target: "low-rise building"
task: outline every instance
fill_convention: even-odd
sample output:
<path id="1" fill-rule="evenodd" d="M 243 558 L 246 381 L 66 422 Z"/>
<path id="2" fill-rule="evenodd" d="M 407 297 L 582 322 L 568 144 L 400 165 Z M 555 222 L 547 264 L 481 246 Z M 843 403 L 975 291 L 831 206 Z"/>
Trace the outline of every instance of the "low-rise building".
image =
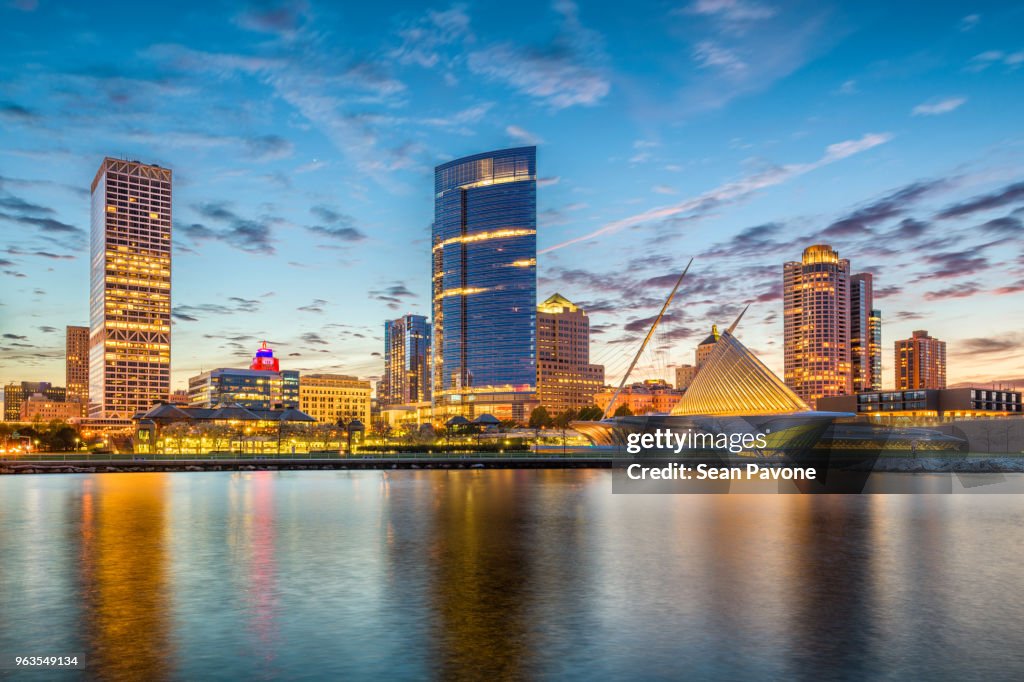
<path id="1" fill-rule="evenodd" d="M 308 374 L 301 377 L 299 385 L 299 399 L 300 409 L 320 422 L 335 423 L 341 420 L 347 423 L 356 418 L 365 425 L 371 424 L 371 386 L 369 380 L 361 380 L 353 376 L 329 374 Z"/>
<path id="2" fill-rule="evenodd" d="M 608 406 L 616 390 L 614 387 L 606 387 L 594 396 L 595 404 L 610 415 L 623 405 L 627 406 L 632 414 L 639 415 L 670 412 L 683 395 L 684 391 L 676 389 L 662 379 L 651 379 L 643 382 L 625 386 L 616 398 L 613 406 L 608 410 Z"/>
<path id="3" fill-rule="evenodd" d="M 1021 391 L 975 387 L 942 389 L 924 389 L 864 392 L 854 395 L 829 397 L 820 399 L 816 408 L 823 411 L 850 412 L 879 419 L 912 418 L 937 419 L 941 420 L 1024 415 Z"/>
<path id="4" fill-rule="evenodd" d="M 56 420 L 67 421 L 81 417 L 82 411 L 82 406 L 80 402 L 74 401 L 70 402 L 54 400 L 41 393 L 36 393 L 22 401 L 20 408 L 20 422 L 32 422 L 36 421 L 47 422 Z"/>

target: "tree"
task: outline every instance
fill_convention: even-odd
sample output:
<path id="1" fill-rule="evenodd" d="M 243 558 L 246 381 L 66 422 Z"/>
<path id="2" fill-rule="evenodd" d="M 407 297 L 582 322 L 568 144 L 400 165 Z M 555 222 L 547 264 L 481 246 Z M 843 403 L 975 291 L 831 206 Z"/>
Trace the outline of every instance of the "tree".
<path id="1" fill-rule="evenodd" d="M 547 410 L 543 405 L 541 405 L 534 409 L 531 413 L 528 424 L 530 428 L 536 429 L 541 428 L 546 428 L 552 425 L 552 419 Z"/>
<path id="2" fill-rule="evenodd" d="M 564 429 L 569 425 L 569 423 L 577 418 L 576 412 L 570 409 L 562 412 L 555 416 L 553 420 L 553 424 L 558 427 Z"/>
<path id="3" fill-rule="evenodd" d="M 582 421 L 597 421 L 601 419 L 603 415 L 603 410 L 595 405 L 593 405 L 581 409 L 576 417 L 577 420 Z"/>
<path id="4" fill-rule="evenodd" d="M 624 416 L 633 416 L 634 413 L 632 411 L 626 403 L 623 403 L 615 410 L 613 416 L 617 417 Z"/>

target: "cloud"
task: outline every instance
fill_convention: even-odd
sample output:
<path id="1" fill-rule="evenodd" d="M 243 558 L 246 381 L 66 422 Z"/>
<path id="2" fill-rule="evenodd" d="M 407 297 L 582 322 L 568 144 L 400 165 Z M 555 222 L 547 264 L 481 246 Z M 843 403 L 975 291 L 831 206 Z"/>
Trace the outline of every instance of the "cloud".
<path id="1" fill-rule="evenodd" d="M 37 328 L 43 333 L 52 333 L 57 331 L 56 327 L 48 326 L 44 325 Z"/>
<path id="2" fill-rule="evenodd" d="M 507 134 L 514 139 L 527 145 L 538 145 L 543 143 L 543 139 L 536 135 L 516 125 L 510 125 L 506 127 L 506 134 Z"/>
<path id="3" fill-rule="evenodd" d="M 577 4 L 568 0 L 559 0 L 553 7 L 561 17 L 559 31 L 551 45 L 543 48 L 524 47 L 510 43 L 499 44 L 468 53 L 467 65 L 471 72 L 505 84 L 544 103 L 553 109 L 557 110 L 579 105 L 593 106 L 610 93 L 611 83 L 600 64 L 605 60 L 600 35 L 581 24 Z"/>
<path id="4" fill-rule="evenodd" d="M 328 342 L 326 341 L 316 333 L 310 332 L 301 335 L 301 340 L 309 344 L 328 345 Z"/>
<path id="5" fill-rule="evenodd" d="M 968 32 L 974 29 L 980 23 L 980 15 L 976 14 L 969 14 L 962 18 L 959 24 L 959 30 L 962 32 Z"/>
<path id="6" fill-rule="evenodd" d="M 916 202 L 928 195 L 947 186 L 947 180 L 929 180 L 912 183 L 858 209 L 844 218 L 834 222 L 825 229 L 822 234 L 826 238 L 870 235 L 872 226 L 901 215 Z M 900 229 L 905 236 L 918 230 L 918 224 L 904 222 Z"/>
<path id="7" fill-rule="evenodd" d="M 35 111 L 13 102 L 0 102 L 0 119 L 5 119 L 13 123 L 32 123 L 38 121 L 41 117 L 39 113 Z"/>
<path id="8" fill-rule="evenodd" d="M 713 17 L 729 24 L 743 24 L 761 21 L 772 18 L 777 13 L 774 8 L 752 2 L 741 0 L 698 0 L 682 12 L 690 14 Z"/>
<path id="9" fill-rule="evenodd" d="M 989 264 L 987 259 L 983 257 L 975 257 L 965 252 L 927 254 L 923 259 L 925 263 L 936 268 L 921 274 L 915 281 L 921 281 L 932 279 L 954 278 L 966 275 L 979 273 L 987 270 Z"/>
<path id="10" fill-rule="evenodd" d="M 924 295 L 925 300 L 933 301 L 940 300 L 964 298 L 968 298 L 981 292 L 982 288 L 978 282 L 971 281 L 966 283 L 953 286 L 941 290 L 926 292 Z"/>
<path id="11" fill-rule="evenodd" d="M 327 303 L 327 301 L 322 299 L 314 299 L 310 304 L 296 308 L 296 310 L 305 312 L 322 313 L 324 312 L 324 307 Z"/>
<path id="12" fill-rule="evenodd" d="M 415 64 L 427 69 L 431 69 L 439 64 L 448 62 L 443 53 L 446 47 L 463 41 L 472 42 L 473 38 L 470 25 L 471 21 L 463 6 L 456 6 L 444 11 L 429 10 L 423 17 L 399 31 L 402 42 L 401 46 L 391 51 L 390 56 L 403 64 Z"/>
<path id="13" fill-rule="evenodd" d="M 1024 61 L 1024 51 L 1008 53 L 998 50 L 990 50 L 978 54 L 973 57 L 965 68 L 966 71 L 976 73 L 983 71 L 996 64 L 1002 64 L 1007 67 L 1007 70 L 1016 70 Z"/>
<path id="14" fill-rule="evenodd" d="M 265 216 L 257 220 L 244 218 L 232 210 L 225 202 L 210 202 L 191 206 L 202 217 L 221 225 L 218 227 L 211 227 L 202 223 L 178 224 L 174 228 L 196 243 L 212 240 L 219 241 L 247 253 L 272 255 L 276 252 L 273 243 L 271 224 L 281 222 L 279 218 Z"/>
<path id="15" fill-rule="evenodd" d="M 977 212 L 989 210 L 1020 201 L 1024 201 L 1024 182 L 1019 182 L 1007 186 L 996 192 L 976 197 L 966 201 L 947 207 L 935 216 L 939 219 L 944 219 L 969 215 Z"/>
<path id="16" fill-rule="evenodd" d="M 265 161 L 286 158 L 292 155 L 294 148 L 291 142 L 277 135 L 264 135 L 251 138 L 245 140 L 245 146 L 250 157 L 260 161 Z"/>
<path id="17" fill-rule="evenodd" d="M 855 80 L 851 79 L 843 82 L 836 92 L 842 95 L 852 95 L 858 93 L 857 84 Z"/>
<path id="18" fill-rule="evenodd" d="M 309 232 L 344 242 L 357 242 L 366 239 L 366 235 L 354 226 L 355 220 L 352 216 L 341 213 L 329 207 L 320 205 L 311 208 L 310 212 L 326 224 L 306 227 Z"/>
<path id="19" fill-rule="evenodd" d="M 713 42 L 705 40 L 698 43 L 694 48 L 692 56 L 699 68 L 714 69 L 727 76 L 734 77 L 741 77 L 746 74 L 749 67 L 734 51 L 720 46 Z"/>
<path id="20" fill-rule="evenodd" d="M 172 318 L 182 321 L 193 322 L 199 321 L 200 317 L 205 315 L 218 316 L 231 315 L 237 313 L 254 313 L 260 309 L 261 304 L 260 300 L 247 299 L 240 297 L 230 297 L 226 300 L 234 305 L 215 304 L 211 303 L 190 305 L 189 304 L 174 306 L 171 314 Z M 231 340 L 247 340 L 253 338 L 249 336 L 225 337 Z"/>
<path id="21" fill-rule="evenodd" d="M 234 21 L 239 27 L 251 31 L 276 34 L 286 38 L 294 36 L 306 18 L 309 9 L 306 2 L 286 1 L 288 2 L 258 2 L 248 9 L 238 14 Z"/>
<path id="22" fill-rule="evenodd" d="M 44 233 L 51 233 L 69 235 L 77 237 L 84 238 L 86 234 L 85 230 L 52 218 L 44 218 L 32 216 L 20 215 L 16 215 L 0 212 L 0 220 L 5 220 L 11 222 L 33 227 Z"/>
<path id="23" fill-rule="evenodd" d="M 1013 216 L 1006 216 L 999 218 L 993 219 L 986 222 L 979 226 L 980 230 L 990 233 L 1003 234 L 1010 236 L 1019 236 L 1024 233 L 1024 225 L 1020 219 Z"/>
<path id="24" fill-rule="evenodd" d="M 10 333 L 4 333 L 1 337 L 5 339 L 18 340 L 27 340 L 28 337 L 23 335 L 18 335 Z"/>
<path id="25" fill-rule="evenodd" d="M 560 176 L 553 176 L 549 177 L 537 178 L 537 187 L 539 188 L 557 185 L 560 181 Z"/>
<path id="26" fill-rule="evenodd" d="M 405 284 L 401 282 L 395 282 L 395 283 L 381 290 L 372 290 L 367 293 L 373 299 L 386 303 L 388 308 L 395 310 L 399 309 L 402 304 L 402 299 L 415 298 L 416 294 L 409 290 Z"/>
<path id="27" fill-rule="evenodd" d="M 952 97 L 941 100 L 917 105 L 912 111 L 912 115 L 917 116 L 926 116 L 939 115 L 951 112 L 963 105 L 967 101 L 967 97 Z"/>
<path id="28" fill-rule="evenodd" d="M 575 244 L 618 232 L 624 229 L 647 223 L 674 218 L 698 218 L 723 205 L 734 204 L 760 190 L 780 184 L 827 165 L 873 148 L 889 141 L 892 136 L 888 133 L 868 133 L 858 139 L 839 142 L 828 146 L 820 158 L 812 162 L 773 167 L 748 176 L 740 180 L 724 184 L 697 196 L 672 205 L 651 209 L 638 214 L 607 223 L 597 230 L 543 249 L 538 253 L 546 253 Z"/>
<path id="29" fill-rule="evenodd" d="M 957 342 L 955 346 L 957 355 L 973 355 L 999 353 L 1005 353 L 1020 350 L 1024 344 L 1024 338 L 1019 334 L 1010 334 L 999 337 L 980 337 L 964 339 Z"/>

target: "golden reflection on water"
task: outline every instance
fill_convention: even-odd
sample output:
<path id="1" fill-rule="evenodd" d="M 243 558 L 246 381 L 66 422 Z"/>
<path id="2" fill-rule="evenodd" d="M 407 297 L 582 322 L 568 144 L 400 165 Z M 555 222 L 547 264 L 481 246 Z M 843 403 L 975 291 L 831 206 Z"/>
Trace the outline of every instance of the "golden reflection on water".
<path id="1" fill-rule="evenodd" d="M 96 476 L 85 481 L 81 505 L 81 565 L 85 622 L 89 650 L 86 655 L 89 669 L 100 678 L 112 680 L 159 680 L 167 678 L 174 652 L 170 650 L 170 616 L 167 596 L 166 511 L 167 473 L 128 473 Z"/>
<path id="2" fill-rule="evenodd" d="M 523 531 L 530 504 L 532 482 L 516 485 L 521 472 L 505 470 L 481 472 L 459 472 L 445 477 L 435 489 L 433 536 L 430 551 L 435 570 L 432 583 L 434 606 L 440 627 L 436 636 L 438 673 L 441 679 L 515 679 L 523 675 L 520 667 L 527 655 L 527 627 L 523 590 L 531 579 L 530 549 Z"/>

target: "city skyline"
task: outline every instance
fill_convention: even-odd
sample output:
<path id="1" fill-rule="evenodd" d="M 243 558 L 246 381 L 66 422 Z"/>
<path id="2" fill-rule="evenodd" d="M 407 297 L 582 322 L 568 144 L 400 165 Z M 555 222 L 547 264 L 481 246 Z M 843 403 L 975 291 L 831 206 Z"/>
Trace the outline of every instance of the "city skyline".
<path id="1" fill-rule="evenodd" d="M 124 18 L 104 25 L 105 7 L 92 20 L 43 3 L 32 12 L 4 6 L 1 200 L 0 381 L 64 381 L 64 327 L 87 324 L 88 182 L 104 155 L 120 155 L 169 167 L 175 172 L 172 390 L 205 368 L 241 366 L 263 338 L 275 345 L 288 369 L 379 377 L 383 369 L 381 323 L 405 313 L 430 315 L 429 242 L 432 167 L 452 158 L 521 143 L 538 146 L 537 302 L 559 291 L 589 312 L 594 335 L 593 359 L 616 381 L 683 262 L 695 255 L 695 266 L 634 379 L 669 375 L 669 366 L 688 363 L 711 324 L 728 322 L 742 301 L 754 301 L 742 329 L 745 343 L 775 371 L 782 369 L 781 268 L 811 243 L 828 243 L 874 277 L 875 307 L 883 310 L 883 387 L 893 386 L 893 342 L 923 327 L 949 344 L 949 384 L 1024 379 L 1024 253 L 1019 252 L 1024 191 L 1021 181 L 1021 45 L 1010 29 L 1021 10 L 993 5 L 936 8 L 927 15 L 876 6 L 854 20 L 838 8 L 746 3 L 687 3 L 619 25 L 600 9 L 564 3 L 497 10 L 475 6 L 397 11 L 385 20 L 299 3 L 210 14 L 207 28 L 190 37 L 182 24 L 200 9 L 153 17 L 160 30 L 131 25 L 118 47 L 104 47 L 109 32 L 127 29 Z M 784 65 L 759 62 L 759 28 L 769 27 L 793 45 Z M 515 31 L 531 11 L 556 29 Z M 55 50 L 39 52 L 39 23 L 49 23 Z M 345 54 L 331 49 L 332 38 L 358 35 Z M 639 56 L 635 33 L 643 20 L 650 46 Z M 183 120 L 179 112 L 197 106 L 201 115 Z M 111 67 L 124 49 L 136 59 Z M 338 73 L 324 64 L 337 56 Z"/>

